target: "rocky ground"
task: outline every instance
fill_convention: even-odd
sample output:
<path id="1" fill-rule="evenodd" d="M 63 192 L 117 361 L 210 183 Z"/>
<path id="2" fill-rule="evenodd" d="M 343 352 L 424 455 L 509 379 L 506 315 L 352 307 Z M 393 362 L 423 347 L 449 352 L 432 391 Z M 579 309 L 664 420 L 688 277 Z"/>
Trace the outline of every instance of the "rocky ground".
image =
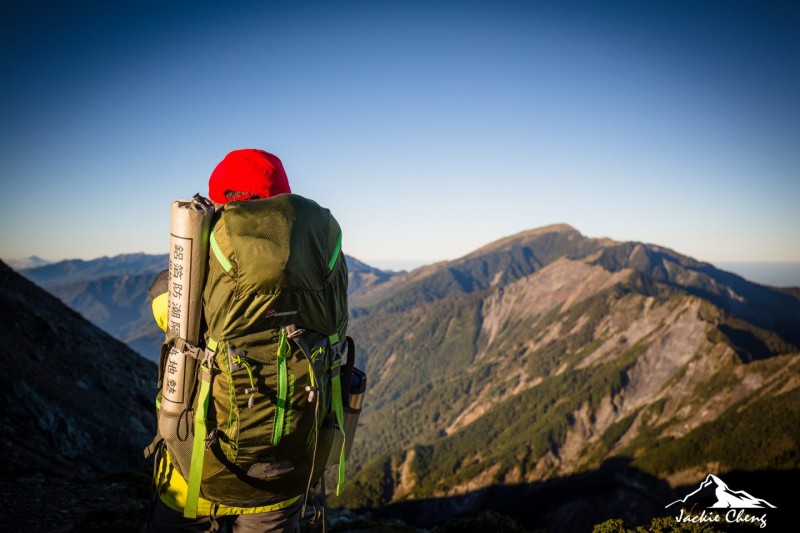
<path id="1" fill-rule="evenodd" d="M 126 472 L 87 482 L 72 481 L 35 474 L 29 477 L 0 481 L 0 531 L 11 533 L 137 533 L 146 520 L 151 500 L 151 485 L 149 472 Z M 424 531 L 404 524 L 396 519 L 375 520 L 366 515 L 358 515 L 347 510 L 330 509 L 328 513 L 328 531 L 332 533 L 384 532 L 389 533 L 406 533 Z M 321 524 L 314 525 L 306 520 L 301 523 L 303 533 L 322 532 Z"/>
<path id="2" fill-rule="evenodd" d="M 0 481 L 0 514 L 3 518 L 2 531 L 31 533 L 36 532 L 61 533 L 76 532 L 103 532 L 107 533 L 138 532 L 145 519 L 149 506 L 150 476 L 144 473 L 127 473 L 109 476 L 89 482 L 80 482 L 46 477 L 38 473 L 30 477 Z"/>

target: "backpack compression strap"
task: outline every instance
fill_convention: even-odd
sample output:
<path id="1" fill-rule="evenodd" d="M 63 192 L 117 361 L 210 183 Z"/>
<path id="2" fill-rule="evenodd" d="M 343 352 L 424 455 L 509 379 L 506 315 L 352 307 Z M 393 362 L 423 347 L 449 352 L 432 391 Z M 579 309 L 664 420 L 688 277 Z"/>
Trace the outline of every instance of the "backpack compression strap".
<path id="1" fill-rule="evenodd" d="M 347 352 L 345 346 L 340 342 L 338 334 L 334 334 L 329 337 L 332 352 L 331 371 L 332 405 L 336 417 L 337 423 L 342 434 L 342 444 L 340 453 L 336 494 L 338 496 L 343 488 L 345 479 L 345 465 L 346 437 L 343 408 L 342 386 L 341 381 L 341 368 L 346 362 Z"/>
<path id="2" fill-rule="evenodd" d="M 287 358 L 291 353 L 287 338 L 286 328 L 281 328 L 279 336 L 279 340 L 277 352 L 278 388 L 276 409 L 272 442 L 273 445 L 277 445 L 283 435 L 286 409 L 288 381 L 287 368 Z"/>
<path id="3" fill-rule="evenodd" d="M 208 346 L 199 370 L 200 386 L 195 417 L 194 434 L 186 500 L 183 517 L 195 519 L 197 515 L 200 487 L 202 479 L 204 456 L 206 445 L 206 420 L 208 411 L 209 399 L 212 377 L 212 363 L 216 352 L 217 344 L 213 339 L 209 339 Z"/>
<path id="4" fill-rule="evenodd" d="M 331 378 L 331 401 L 336 418 L 338 426 L 342 434 L 342 444 L 340 452 L 336 495 L 339 495 L 344 484 L 345 478 L 345 465 L 346 437 L 344 421 L 343 402 L 341 379 L 341 368 L 347 363 L 347 354 L 346 343 L 340 343 L 338 334 L 334 334 L 328 337 L 328 342 L 331 348 L 330 374 Z M 288 337 L 294 339 L 307 359 L 312 377 L 314 381 L 313 362 L 317 352 L 312 354 L 302 336 L 303 330 L 291 325 L 286 327 Z M 314 387 L 309 387 L 309 402 L 313 401 Z"/>

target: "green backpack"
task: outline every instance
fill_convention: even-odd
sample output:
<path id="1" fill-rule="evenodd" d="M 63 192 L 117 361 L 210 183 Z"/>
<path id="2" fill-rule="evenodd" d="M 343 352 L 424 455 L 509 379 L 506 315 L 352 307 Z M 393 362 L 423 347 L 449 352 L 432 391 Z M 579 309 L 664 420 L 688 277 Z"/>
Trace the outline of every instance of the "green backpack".
<path id="1" fill-rule="evenodd" d="M 266 506 L 306 493 L 321 478 L 328 463 L 338 464 L 337 494 L 343 485 L 345 452 L 344 415 L 353 361 L 353 340 L 345 336 L 348 319 L 347 292 L 348 272 L 341 248 L 341 228 L 328 210 L 296 194 L 283 194 L 272 198 L 228 203 L 215 214 L 211 227 L 210 248 L 204 294 L 205 347 L 193 347 L 169 336 L 161 354 L 175 346 L 197 359 L 193 390 L 188 391 L 191 407 L 177 416 L 159 411 L 159 432 L 173 465 L 189 484 L 184 516 L 195 517 L 199 496 L 214 503 L 240 507 Z"/>

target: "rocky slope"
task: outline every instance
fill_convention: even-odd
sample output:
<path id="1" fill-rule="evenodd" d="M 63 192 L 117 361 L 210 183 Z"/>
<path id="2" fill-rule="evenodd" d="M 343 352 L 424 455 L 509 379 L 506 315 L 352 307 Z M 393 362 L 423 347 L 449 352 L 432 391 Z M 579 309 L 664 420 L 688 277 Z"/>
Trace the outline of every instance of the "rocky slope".
<path id="1" fill-rule="evenodd" d="M 97 328 L 52 296 L 0 263 L 0 343 L 3 347 L 5 367 L 0 376 L 0 422 L 4 430 L 0 471 L 0 493 L 4 509 L 4 529 L 34 531 L 69 531 L 71 526 L 87 519 L 87 513 L 104 513 L 118 516 L 142 510 L 147 498 L 147 468 L 141 450 L 151 441 L 155 431 L 154 403 L 156 368 L 123 344 Z M 94 529 L 87 526 L 85 530 L 103 530 L 109 523 Z"/>
<path id="2" fill-rule="evenodd" d="M 621 517 L 632 523 L 646 522 L 710 473 L 782 506 L 785 494 L 768 492 L 780 483 L 800 481 L 800 352 L 800 288 L 769 289 L 656 245 L 587 238 L 568 225 L 555 225 L 519 233 L 486 246 L 458 260 L 426 266 L 407 273 L 383 273 L 349 257 L 351 333 L 356 339 L 358 364 L 369 373 L 369 389 L 354 452 L 348 464 L 349 487 L 337 504 L 401 517 L 428 528 L 466 510 L 496 510 L 533 529 L 585 531 L 606 518 Z M 123 285 L 141 294 L 134 275 L 125 273 L 111 281 L 91 280 L 72 293 L 86 303 L 99 294 L 124 294 Z M 121 306 L 105 306 L 110 317 L 127 311 Z M 45 320 L 56 333 L 58 320 Z"/>
<path id="3" fill-rule="evenodd" d="M 558 225 L 521 233 L 487 246 L 459 260 L 416 270 L 353 298 L 351 332 L 360 343 L 359 359 L 369 373 L 370 387 L 353 463 L 361 469 L 341 503 L 355 507 L 380 507 L 401 502 L 440 501 L 465 496 L 448 513 L 476 504 L 468 497 L 498 487 L 524 487 L 595 471 L 614 458 L 623 458 L 632 469 L 672 487 L 702 479 L 708 473 L 797 469 L 800 465 L 800 349 L 800 300 L 790 291 L 772 290 L 657 246 L 586 238 L 570 226 Z"/>

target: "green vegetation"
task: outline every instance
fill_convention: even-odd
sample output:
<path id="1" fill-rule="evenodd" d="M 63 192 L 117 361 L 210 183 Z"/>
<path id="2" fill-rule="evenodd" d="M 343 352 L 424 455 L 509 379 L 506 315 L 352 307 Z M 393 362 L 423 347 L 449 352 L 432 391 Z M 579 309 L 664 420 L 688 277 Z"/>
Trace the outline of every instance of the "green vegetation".
<path id="1" fill-rule="evenodd" d="M 581 461 L 581 467 L 577 470 L 586 470 L 597 467 L 606 458 L 622 436 L 628 431 L 641 410 L 637 411 L 614 423 L 601 435 L 599 442 L 589 449 Z"/>
<path id="2" fill-rule="evenodd" d="M 351 479 L 347 480 L 346 488 L 340 496 L 330 496 L 329 503 L 334 507 L 344 507 L 352 509 L 367 508 L 377 508 L 387 505 L 393 497 L 394 487 L 399 482 L 399 473 L 397 467 L 400 461 L 400 454 L 390 455 L 386 454 L 375 458 L 362 468 L 358 475 Z"/>
<path id="3" fill-rule="evenodd" d="M 648 405 L 643 414 L 643 422 L 646 424 L 650 424 L 652 420 L 658 417 L 663 413 L 667 400 L 666 398 L 661 398 Z"/>
<path id="4" fill-rule="evenodd" d="M 645 442 L 640 438 L 636 443 L 646 451 L 633 461 L 633 465 L 652 475 L 661 475 L 712 462 L 718 462 L 727 470 L 737 469 L 746 471 L 795 468 L 800 467 L 800 405 L 800 388 L 778 396 L 759 399 L 749 405 L 736 404 L 716 419 L 700 426 L 679 439 L 649 439 Z"/>
<path id="5" fill-rule="evenodd" d="M 567 363 L 573 365 L 578 363 L 597 350 L 604 342 L 606 338 L 596 338 L 583 346 L 567 358 Z"/>
<path id="6" fill-rule="evenodd" d="M 731 390 L 739 384 L 739 379 L 734 370 L 733 366 L 723 366 L 705 382 L 697 385 L 694 392 L 698 402 L 704 403 L 720 394 Z"/>
<path id="7" fill-rule="evenodd" d="M 381 533 L 416 533 L 421 531 L 417 528 L 403 523 L 397 520 L 386 520 L 382 521 L 374 520 L 363 517 L 355 517 L 351 519 L 345 518 L 332 521 L 331 526 L 326 530 L 332 533 L 349 533 L 358 532 Z M 323 531 L 323 526 L 319 523 L 313 525 L 304 520 L 300 524 L 302 533 L 306 533 L 319 532 Z"/>
<path id="8" fill-rule="evenodd" d="M 363 470 L 351 478 L 341 504 L 356 507 L 381 506 L 392 500 L 403 469 L 403 498 L 425 498 L 451 494 L 453 489 L 529 478 L 548 452 L 557 459 L 577 411 L 592 421 L 603 400 L 618 393 L 628 385 L 628 371 L 657 340 L 674 333 L 667 317 L 651 332 L 635 332 L 636 343 L 620 342 L 609 355 L 582 369 L 580 363 L 643 314 L 645 305 L 660 312 L 681 310 L 689 298 L 720 288 L 714 282 L 697 290 L 680 286 L 658 253 L 641 255 L 641 268 L 624 281 L 564 308 L 558 301 L 542 312 L 529 310 L 511 316 L 488 335 L 483 322 L 487 301 L 498 302 L 498 290 L 542 265 L 518 248 L 511 256 L 486 259 L 472 257 L 380 296 L 381 301 L 358 302 L 366 311 L 351 318 L 351 330 L 364 354 L 371 385 L 352 465 Z M 769 389 L 763 400 L 737 406 L 677 440 L 663 437 L 674 432 L 677 419 L 667 419 L 671 386 L 686 395 L 687 366 L 682 366 L 653 395 L 662 397 L 657 401 L 635 396 L 636 411 L 611 425 L 585 449 L 585 456 L 578 459 L 583 468 L 592 468 L 607 458 L 636 421 L 636 435 L 617 453 L 634 458 L 634 465 L 656 475 L 714 462 L 735 468 L 785 467 L 798 464 L 798 439 L 785 436 L 796 435 L 800 417 L 796 409 L 778 409 L 789 400 L 774 401 L 767 399 L 776 389 Z M 776 333 L 730 317 L 714 303 L 704 301 L 699 318 L 708 322 L 709 340 L 732 345 L 747 368 L 725 362 L 709 380 L 696 386 L 691 402 L 681 403 L 682 413 L 695 412 L 711 398 L 723 397 L 740 384 L 741 375 L 789 372 L 773 355 L 796 350 Z M 711 348 L 701 347 L 691 363 L 705 365 Z M 625 269 L 631 249 L 611 258 Z M 702 275 L 692 270 L 686 279 L 703 284 Z M 766 431 L 746 430 L 769 420 Z M 404 465 L 409 453 L 397 450 L 413 450 L 413 460 Z M 763 459 L 752 451 L 769 448 Z M 780 416 L 791 422 L 772 422 Z"/>
<path id="9" fill-rule="evenodd" d="M 520 353 L 521 349 L 529 344 L 533 340 L 539 341 L 549 327 L 557 322 L 559 305 L 544 313 L 536 316 L 523 315 L 519 317 L 512 317 L 503 324 L 501 334 L 492 342 L 491 346 L 487 346 L 488 339 L 483 336 L 478 343 L 490 358 L 505 359 Z"/>
<path id="10" fill-rule="evenodd" d="M 630 428 L 638 413 L 638 411 L 612 424 L 604 433 L 601 437 L 601 442 L 606 450 L 610 450 L 628 430 Z"/>
<path id="11" fill-rule="evenodd" d="M 641 351 L 641 347 L 637 345 L 611 363 L 551 376 L 538 386 L 527 390 L 505 402 L 492 408 L 488 413 L 460 431 L 448 436 L 414 448 L 416 453 L 412 468 L 415 481 L 414 497 L 431 496 L 468 481 L 494 465 L 500 465 L 496 477 L 500 479 L 515 466 L 522 466 L 523 474 L 533 469 L 541 456 L 549 450 L 556 451 L 563 443 L 573 413 L 586 403 L 593 413 L 601 399 L 617 392 L 623 384 L 622 373 Z M 476 456 L 475 442 L 483 443 Z"/>
<path id="12" fill-rule="evenodd" d="M 428 304 L 424 316 L 426 320 L 403 313 L 394 313 L 380 320 L 371 314 L 367 318 L 372 327 L 365 331 L 368 345 L 376 342 L 382 331 L 394 336 L 393 355 L 415 346 L 414 356 L 394 361 L 394 365 L 402 364 L 407 371 L 392 373 L 403 380 L 381 384 L 385 403 L 379 404 L 381 417 L 365 417 L 371 440 L 361 448 L 364 456 L 381 456 L 354 479 L 355 490 L 349 490 L 345 505 L 369 506 L 388 502 L 393 496 L 385 491 L 396 479 L 386 479 L 389 471 L 398 464 L 399 455 L 385 456 L 380 454 L 414 445 L 415 457 L 409 469 L 415 484 L 411 492 L 415 498 L 434 496 L 466 482 L 493 468 L 494 481 L 501 482 L 512 469 L 519 468 L 523 476 L 535 468 L 540 458 L 549 451 L 556 453 L 564 441 L 575 411 L 588 405 L 590 418 L 605 397 L 613 396 L 625 385 L 625 372 L 648 347 L 649 337 L 642 339 L 607 363 L 554 375 L 564 362 L 575 363 L 598 348 L 604 339 L 595 337 L 597 328 L 618 300 L 631 292 L 630 288 L 614 287 L 576 304 L 561 314 L 556 307 L 526 323 L 529 338 L 539 336 L 558 322 L 565 334 L 533 351 L 528 351 L 518 344 L 512 348 L 529 375 L 545 378 L 540 384 L 490 408 L 483 416 L 456 433 L 444 437 L 438 429 L 472 406 L 481 393 L 488 394 L 488 399 L 497 398 L 503 389 L 517 383 L 497 381 L 514 358 L 497 356 L 483 359 L 477 364 L 472 360 L 480 341 L 479 299 L 475 293 Z M 603 447 L 611 447 L 632 422 L 631 417 L 609 429 Z M 390 359 L 389 351 L 370 355 L 370 361 Z M 410 324 L 408 329 L 397 328 L 398 320 Z M 383 477 L 386 484 L 370 481 L 374 477 Z M 516 333 L 505 338 L 520 339 Z M 482 442 L 479 452 L 474 445 Z M 489 386 L 498 392 L 486 391 Z"/>
<path id="13" fill-rule="evenodd" d="M 782 338 L 779 334 L 757 326 L 738 318 L 724 315 L 718 312 L 715 318 L 715 327 L 710 330 L 708 336 L 709 340 L 714 343 L 724 343 L 729 345 L 733 348 L 741 362 L 746 363 L 767 358 L 776 355 L 797 352 L 798 347 Z M 711 314 L 707 308 L 705 312 Z"/>
<path id="14" fill-rule="evenodd" d="M 526 368 L 531 376 L 546 377 L 554 373 L 558 368 L 563 358 L 567 352 L 567 342 L 563 339 L 557 339 L 550 342 L 530 355 L 526 359 Z"/>
<path id="15" fill-rule="evenodd" d="M 707 524 L 703 524 L 687 522 L 677 522 L 673 517 L 655 517 L 648 526 L 642 526 L 630 527 L 621 519 L 611 519 L 594 526 L 592 533 L 724 533 L 723 530 L 717 529 Z"/>
<path id="16" fill-rule="evenodd" d="M 584 321 L 584 326 L 575 334 L 569 337 L 574 346 L 582 346 L 589 342 L 593 339 L 595 327 L 608 313 L 611 302 L 619 298 L 617 287 L 598 293 L 574 304 L 561 315 L 560 319 L 562 327 L 562 332 L 571 332 L 579 322 Z"/>

